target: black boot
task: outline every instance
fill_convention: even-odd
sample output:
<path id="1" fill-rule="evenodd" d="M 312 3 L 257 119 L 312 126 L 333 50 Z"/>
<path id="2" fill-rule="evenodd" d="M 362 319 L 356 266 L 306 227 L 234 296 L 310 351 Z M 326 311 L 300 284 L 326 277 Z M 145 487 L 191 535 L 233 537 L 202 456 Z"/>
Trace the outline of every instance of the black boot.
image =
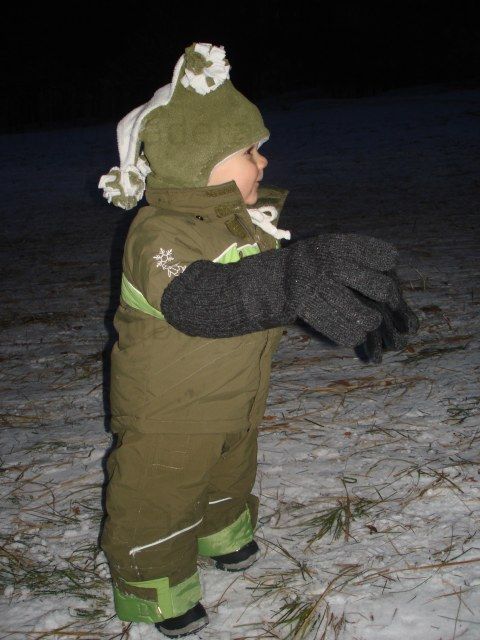
<path id="1" fill-rule="evenodd" d="M 211 557 L 215 562 L 216 568 L 227 571 L 240 571 L 252 565 L 257 560 L 259 553 L 259 548 L 255 540 L 252 540 L 240 549 L 236 551 L 227 554 Z"/>
<path id="2" fill-rule="evenodd" d="M 181 615 L 176 617 L 167 619 L 161 622 L 156 623 L 155 627 L 168 638 L 179 638 L 196 632 L 203 628 L 208 624 L 209 620 L 208 616 L 202 604 L 199 601 L 196 605 Z"/>

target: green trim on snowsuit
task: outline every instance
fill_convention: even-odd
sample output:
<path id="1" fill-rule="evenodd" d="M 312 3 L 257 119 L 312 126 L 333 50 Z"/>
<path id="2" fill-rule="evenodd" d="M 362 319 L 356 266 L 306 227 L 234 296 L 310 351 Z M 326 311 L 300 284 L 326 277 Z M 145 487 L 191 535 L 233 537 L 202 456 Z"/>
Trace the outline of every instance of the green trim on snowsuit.
<path id="1" fill-rule="evenodd" d="M 141 292 L 129 282 L 124 273 L 122 273 L 121 292 L 121 297 L 126 304 L 133 308 L 163 320 L 164 319 L 164 315 L 150 304 L 148 302 Z"/>
<path id="2" fill-rule="evenodd" d="M 138 588 L 156 589 L 157 593 L 157 601 L 146 600 L 134 595 L 122 593 L 116 585 L 113 585 L 115 610 L 118 617 L 123 621 L 153 623 L 181 615 L 187 611 L 199 601 L 202 595 L 198 572 L 177 585 L 170 587 L 168 577 L 138 582 L 130 582 L 124 581 L 125 584 Z"/>
<path id="3" fill-rule="evenodd" d="M 177 585 L 170 587 L 168 577 L 161 578 L 138 582 L 134 581 L 122 581 L 127 585 L 138 588 L 156 589 L 157 595 L 156 601 L 146 600 L 135 595 L 123 593 L 116 585 L 113 586 L 115 610 L 118 617 L 123 621 L 153 623 L 180 615 L 192 607 L 201 599 L 202 595 L 198 572 Z M 235 521 L 220 531 L 205 537 L 198 538 L 198 554 L 204 556 L 210 556 L 221 555 L 238 550 L 253 539 L 253 530 L 250 511 L 247 506 Z"/>
<path id="4" fill-rule="evenodd" d="M 126 304 L 133 308 L 163 320 L 165 319 L 163 314 L 149 303 L 144 296 L 127 278 L 122 272 L 121 291 L 121 297 Z M 237 248 L 237 243 L 233 243 L 219 256 L 212 261 L 223 264 L 236 262 L 244 257 L 260 253 L 260 250 L 257 243 L 244 245 Z"/>
<path id="5" fill-rule="evenodd" d="M 249 507 L 247 507 L 235 521 L 220 531 L 208 536 L 198 538 L 198 554 L 205 556 L 213 556 L 226 554 L 238 550 L 253 539 L 253 531 Z"/>
<path id="6" fill-rule="evenodd" d="M 224 264 L 237 262 L 244 257 L 260 253 L 260 250 L 257 243 L 252 244 L 248 244 L 238 247 L 237 242 L 235 242 L 225 249 L 217 258 L 213 259 L 213 262 Z"/>

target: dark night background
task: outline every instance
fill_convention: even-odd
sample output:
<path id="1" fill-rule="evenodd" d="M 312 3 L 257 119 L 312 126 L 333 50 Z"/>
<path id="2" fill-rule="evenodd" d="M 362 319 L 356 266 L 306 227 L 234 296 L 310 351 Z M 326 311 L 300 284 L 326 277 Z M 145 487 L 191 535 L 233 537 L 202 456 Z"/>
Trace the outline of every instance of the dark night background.
<path id="1" fill-rule="evenodd" d="M 148 631 L 129 629 L 114 614 L 108 569 L 97 545 L 105 506 L 108 452 L 112 449 L 111 354 L 118 337 L 114 321 L 120 300 L 125 239 L 139 210 L 154 218 L 145 197 L 128 211 L 110 204 L 97 184 L 119 160 L 115 131 L 118 121 L 170 82 L 177 58 L 195 41 L 225 46 L 233 85 L 259 108 L 272 137 L 265 149 L 268 165 L 264 184 L 289 191 L 279 222 L 295 242 L 306 236 L 352 233 L 384 240 L 399 249 L 398 274 L 406 301 L 420 318 L 421 327 L 404 348 L 385 353 L 381 364 L 363 362 L 365 347 L 340 347 L 302 321 L 284 328 L 272 371 L 268 402 L 259 440 L 259 538 L 263 548 L 258 568 L 238 579 L 204 572 L 205 602 L 212 610 L 209 638 L 286 638 L 285 619 L 303 625 L 287 636 L 419 640 L 480 638 L 479 586 L 480 310 L 480 53 L 479 0 L 416 1 L 226 2 L 131 4 L 73 2 L 4 5 L 3 42 L 6 52 L 2 73 L 0 265 L 3 289 L 0 310 L 0 416 L 2 499 L 0 514 L 0 640 L 74 638 L 115 640 L 152 637 Z M 343 305 L 349 282 L 365 288 L 365 276 L 353 269 L 353 262 L 375 263 L 375 254 L 344 258 L 341 251 L 319 255 L 320 267 L 302 270 L 312 275 L 298 308 L 307 309 L 309 291 L 320 315 L 335 306 L 340 325 L 349 325 Z M 177 371 L 198 382 L 204 416 L 210 406 L 226 406 L 231 393 L 221 389 L 237 372 L 215 382 L 211 404 L 202 380 L 214 372 L 218 356 L 211 350 L 211 360 L 188 375 L 183 363 Z M 151 415 L 157 375 L 172 364 L 149 359 L 145 415 Z M 142 350 L 157 327 L 144 322 L 144 334 L 126 328 L 125 345 L 133 344 L 132 368 L 138 372 L 136 335 Z M 217 311 L 246 301 L 234 289 L 218 286 Z M 133 272 L 155 274 L 142 247 Z M 260 280 L 250 284 L 259 301 L 268 299 Z M 162 246 L 163 206 L 153 228 Z M 280 290 L 293 291 L 289 278 L 278 277 Z M 152 462 L 163 447 L 160 439 L 149 454 Z M 244 359 L 235 345 L 232 366 Z M 177 387 L 174 379 L 157 397 Z"/>
<path id="2" fill-rule="evenodd" d="M 237 88 L 253 100 L 295 90 L 309 95 L 340 98 L 352 98 L 379 93 L 386 89 L 423 84 L 442 83 L 457 87 L 478 87 L 480 63 L 480 29 L 476 15 L 477 3 L 472 1 L 448 2 L 414 1 L 392 2 L 337 2 L 284 3 L 276 2 L 238 3 L 202 3 L 192 8 L 180 3 L 133 4 L 121 6 L 117 3 L 93 5 L 73 1 L 53 12 L 41 5 L 19 11 L 8 23 L 4 36 L 9 64 L 5 65 L 2 131 L 9 132 L 56 127 L 66 123 L 82 125 L 118 120 L 134 107 L 147 101 L 157 88 L 170 82 L 174 65 L 186 46 L 196 41 L 224 45 L 232 70 L 231 78 Z"/>

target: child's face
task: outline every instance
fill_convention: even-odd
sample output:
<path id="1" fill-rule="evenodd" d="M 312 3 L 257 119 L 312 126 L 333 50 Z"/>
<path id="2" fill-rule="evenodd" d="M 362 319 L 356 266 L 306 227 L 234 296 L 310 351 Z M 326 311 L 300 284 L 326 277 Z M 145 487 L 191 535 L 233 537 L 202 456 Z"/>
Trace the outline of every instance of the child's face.
<path id="1" fill-rule="evenodd" d="M 268 162 L 266 158 L 258 152 L 257 143 L 239 151 L 213 169 L 209 177 L 208 185 L 215 185 L 220 184 L 234 180 L 238 187 L 246 204 L 255 204 L 258 197 L 257 191 L 258 187 L 258 183 L 263 177 L 263 169 L 267 166 Z"/>

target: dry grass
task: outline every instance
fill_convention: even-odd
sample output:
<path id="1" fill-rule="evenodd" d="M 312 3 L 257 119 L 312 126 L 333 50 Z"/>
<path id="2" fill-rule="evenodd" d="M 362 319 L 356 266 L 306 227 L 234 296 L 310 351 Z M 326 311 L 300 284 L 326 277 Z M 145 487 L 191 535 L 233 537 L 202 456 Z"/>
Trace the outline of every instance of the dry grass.
<path id="1" fill-rule="evenodd" d="M 300 396 L 314 393 L 323 395 L 340 394 L 346 394 L 361 390 L 380 390 L 394 387 L 398 387 L 403 389 L 413 387 L 419 382 L 429 380 L 429 378 L 424 376 L 404 376 L 392 377 L 386 376 L 378 377 L 370 375 L 356 378 L 342 379 L 335 380 L 324 386 L 310 387 L 301 392 Z"/>
<path id="2" fill-rule="evenodd" d="M 65 323 L 78 322 L 78 316 L 70 312 L 58 311 L 48 312 L 27 314 L 15 313 L 12 312 L 0 318 L 0 329 L 8 328 L 13 326 L 16 327 L 23 325 L 38 323 L 54 326 L 58 324 Z"/>

